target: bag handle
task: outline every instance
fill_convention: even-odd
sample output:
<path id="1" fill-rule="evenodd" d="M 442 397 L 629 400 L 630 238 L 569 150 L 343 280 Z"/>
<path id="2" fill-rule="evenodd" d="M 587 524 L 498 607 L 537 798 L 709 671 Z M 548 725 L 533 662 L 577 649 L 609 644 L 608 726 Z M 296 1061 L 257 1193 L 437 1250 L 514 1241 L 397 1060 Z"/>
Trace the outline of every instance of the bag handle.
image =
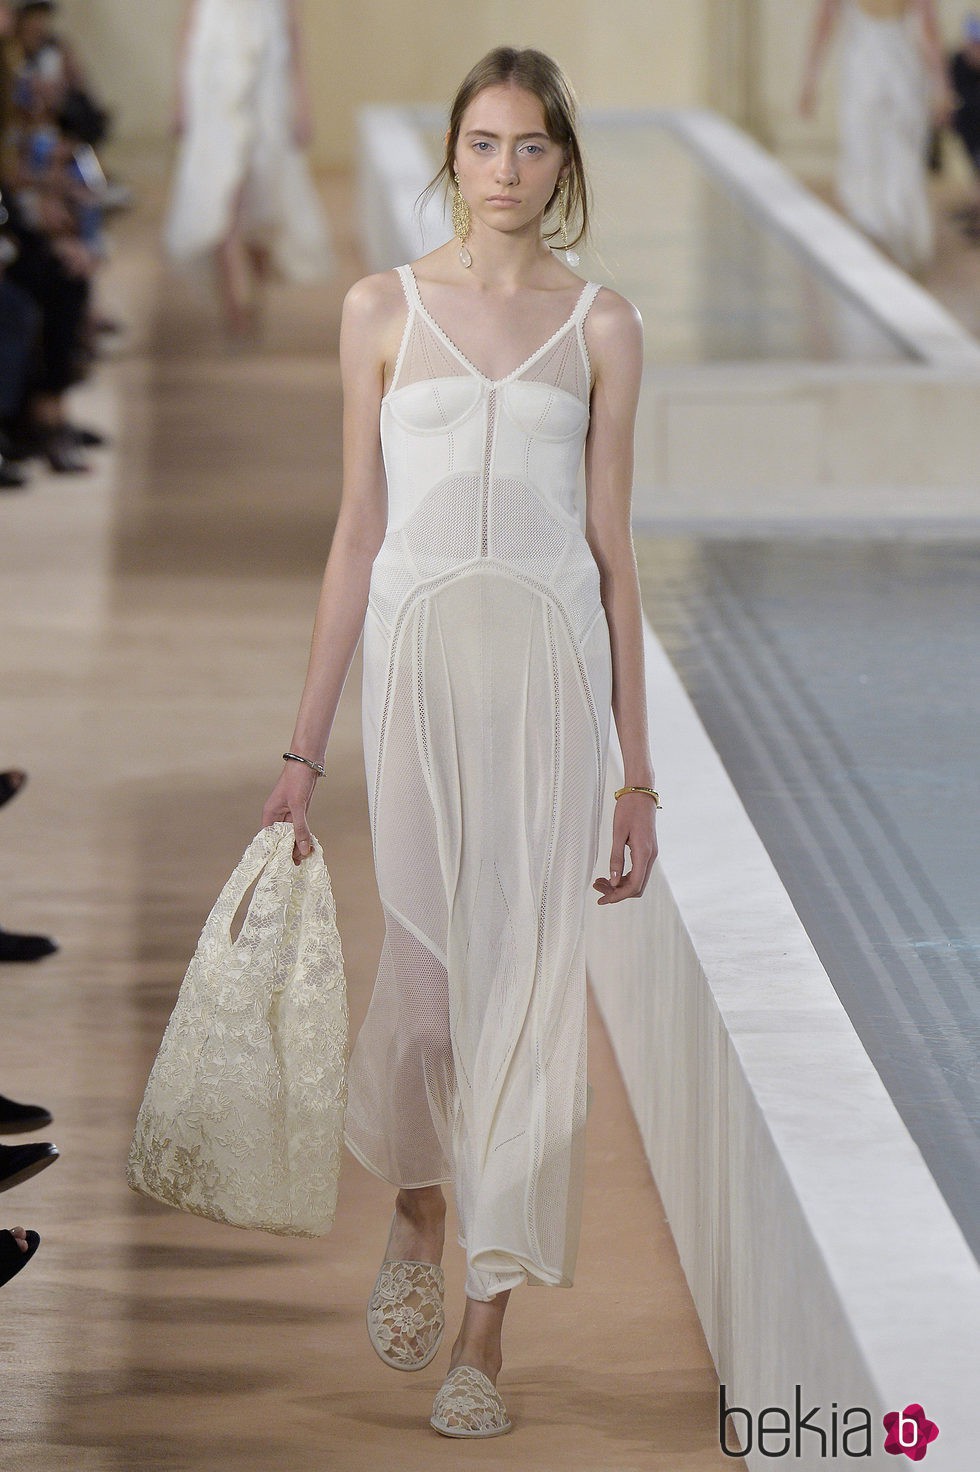
<path id="1" fill-rule="evenodd" d="M 277 822 L 260 830 L 251 841 L 218 897 L 205 925 L 200 941 L 212 948 L 233 950 L 244 933 L 255 899 L 254 892 L 237 938 L 232 940 L 231 924 L 250 886 L 267 871 L 270 875 L 281 870 L 287 861 L 292 866 L 292 849 L 296 837 L 292 822 Z M 308 886 L 309 874 L 304 872 L 311 864 L 322 860 L 322 850 L 315 836 L 311 834 L 313 851 L 301 864 L 293 882 Z"/>

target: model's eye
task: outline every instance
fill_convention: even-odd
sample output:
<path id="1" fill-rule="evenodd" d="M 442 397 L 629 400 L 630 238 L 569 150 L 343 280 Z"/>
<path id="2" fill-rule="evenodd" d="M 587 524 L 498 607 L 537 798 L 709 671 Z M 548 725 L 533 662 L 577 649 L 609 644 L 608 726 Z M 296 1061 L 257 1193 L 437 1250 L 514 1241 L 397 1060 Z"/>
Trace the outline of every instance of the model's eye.
<path id="1" fill-rule="evenodd" d="M 543 147 L 539 145 L 527 145 L 528 149 L 539 153 L 543 153 L 544 151 Z"/>
<path id="2" fill-rule="evenodd" d="M 474 148 L 480 151 L 491 147 L 492 145 L 486 140 L 477 140 L 474 144 Z"/>

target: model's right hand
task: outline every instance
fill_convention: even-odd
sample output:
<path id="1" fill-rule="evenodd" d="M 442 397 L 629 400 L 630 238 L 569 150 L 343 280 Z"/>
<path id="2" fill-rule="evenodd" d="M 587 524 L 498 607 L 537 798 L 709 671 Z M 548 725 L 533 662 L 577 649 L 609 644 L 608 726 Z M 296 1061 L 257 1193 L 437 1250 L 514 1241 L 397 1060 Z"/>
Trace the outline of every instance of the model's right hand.
<path id="1" fill-rule="evenodd" d="M 307 810 L 317 779 L 311 768 L 294 761 L 285 762 L 285 769 L 263 808 L 262 827 L 270 826 L 274 823 L 284 821 L 293 822 L 295 839 L 292 858 L 297 865 L 313 851 L 312 838 L 307 821 Z"/>

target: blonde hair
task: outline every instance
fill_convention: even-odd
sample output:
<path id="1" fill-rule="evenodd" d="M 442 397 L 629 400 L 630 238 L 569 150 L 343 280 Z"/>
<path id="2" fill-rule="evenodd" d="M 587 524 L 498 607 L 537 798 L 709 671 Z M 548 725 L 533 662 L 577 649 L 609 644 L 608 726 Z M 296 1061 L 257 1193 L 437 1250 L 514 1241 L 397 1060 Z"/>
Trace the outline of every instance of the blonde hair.
<path id="1" fill-rule="evenodd" d="M 577 131 L 577 100 L 571 85 L 559 64 L 546 54 L 536 49 L 499 46 L 489 52 L 473 66 L 458 88 L 451 106 L 445 156 L 440 169 L 418 197 L 419 202 L 425 201 L 443 180 L 447 197 L 453 186 L 454 161 L 462 120 L 467 108 L 480 92 L 491 86 L 512 83 L 537 97 L 543 108 L 546 131 L 550 139 L 564 148 L 568 165 L 566 207 L 570 246 L 589 239 L 590 193 Z M 546 217 L 557 204 L 559 195 L 557 185 L 543 213 Z M 542 233 L 545 240 L 553 239 L 559 232 L 558 225 Z M 576 211 L 581 218 L 575 237 L 570 234 Z"/>

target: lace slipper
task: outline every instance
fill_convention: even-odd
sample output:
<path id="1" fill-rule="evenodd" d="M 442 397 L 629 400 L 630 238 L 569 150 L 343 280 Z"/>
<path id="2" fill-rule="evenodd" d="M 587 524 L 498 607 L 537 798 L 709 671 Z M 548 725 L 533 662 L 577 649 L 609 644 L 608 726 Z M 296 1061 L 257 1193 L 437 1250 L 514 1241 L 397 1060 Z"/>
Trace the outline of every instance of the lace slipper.
<path id="1" fill-rule="evenodd" d="M 502 1434 L 513 1428 L 504 1403 L 492 1381 L 477 1368 L 461 1363 L 450 1372 L 435 1397 L 430 1424 L 440 1434 L 456 1437 L 486 1437 Z"/>
<path id="2" fill-rule="evenodd" d="M 444 1300 L 445 1279 L 441 1266 L 427 1262 L 384 1258 L 367 1306 L 367 1327 L 370 1341 L 380 1358 L 392 1368 L 407 1371 L 420 1370 L 430 1363 L 440 1347 L 445 1327 Z"/>

